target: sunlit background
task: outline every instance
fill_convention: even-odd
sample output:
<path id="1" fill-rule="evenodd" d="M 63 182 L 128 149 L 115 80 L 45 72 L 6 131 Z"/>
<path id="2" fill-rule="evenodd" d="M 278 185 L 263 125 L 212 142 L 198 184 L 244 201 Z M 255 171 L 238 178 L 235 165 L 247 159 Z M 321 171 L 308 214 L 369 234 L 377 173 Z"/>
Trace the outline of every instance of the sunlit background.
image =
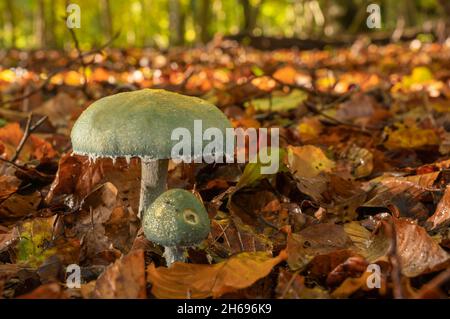
<path id="1" fill-rule="evenodd" d="M 0 46 L 4 48 L 64 48 L 72 44 L 65 22 L 67 4 L 72 3 L 79 4 L 81 11 L 81 28 L 76 30 L 82 47 L 94 46 L 106 41 L 119 31 L 121 36 L 113 43 L 117 47 L 150 47 L 166 48 L 170 45 L 193 45 L 210 41 L 216 35 L 231 35 L 242 34 L 258 36 L 275 36 L 317 39 L 339 39 L 345 36 L 368 32 L 392 32 L 396 30 L 415 32 L 438 30 L 450 17 L 450 0 L 412 0 L 396 1 L 388 0 L 376 1 L 381 6 L 382 29 L 368 29 L 366 25 L 367 13 L 367 6 L 375 1 L 358 0 L 167 0 L 101 0 L 97 1 L 87 0 L 68 1 L 64 0 L 0 0 Z"/>

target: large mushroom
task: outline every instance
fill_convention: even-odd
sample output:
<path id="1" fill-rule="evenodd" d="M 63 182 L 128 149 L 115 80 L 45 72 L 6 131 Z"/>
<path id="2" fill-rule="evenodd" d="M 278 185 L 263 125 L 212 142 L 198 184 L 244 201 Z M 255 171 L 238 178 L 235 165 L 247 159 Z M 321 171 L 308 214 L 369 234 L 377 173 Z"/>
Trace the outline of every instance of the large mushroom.
<path id="1" fill-rule="evenodd" d="M 160 195 L 148 208 L 144 213 L 143 218 L 143 227 L 145 236 L 153 242 L 165 247 L 164 255 L 168 267 L 175 261 L 185 262 L 185 248 L 199 244 L 208 234 L 210 230 L 210 221 L 207 213 L 203 205 L 191 192 L 181 189 L 171 189 Z"/>
<path id="2" fill-rule="evenodd" d="M 211 127 L 220 130 L 224 138 L 226 134 L 226 129 L 232 127 L 226 116 L 214 105 L 199 98 L 187 96 L 163 90 L 149 89 L 144 89 L 137 91 L 120 93 L 100 99 L 89 106 L 80 116 L 74 125 L 71 134 L 73 150 L 75 154 L 88 156 L 93 159 L 100 158 L 112 158 L 125 157 L 129 163 L 130 158 L 138 156 L 141 160 L 141 184 L 139 210 L 139 214 L 142 218 L 144 212 L 158 196 L 166 190 L 167 186 L 166 180 L 169 160 L 172 156 L 172 148 L 179 143 L 187 143 L 187 147 L 191 150 L 190 154 L 180 154 L 179 159 L 196 159 L 206 156 L 226 156 L 225 143 L 221 144 L 223 149 L 203 150 L 205 142 L 194 128 L 194 120 L 201 120 L 202 132 Z M 172 140 L 172 133 L 176 128 L 181 128 L 186 132 L 190 132 L 190 139 Z"/>

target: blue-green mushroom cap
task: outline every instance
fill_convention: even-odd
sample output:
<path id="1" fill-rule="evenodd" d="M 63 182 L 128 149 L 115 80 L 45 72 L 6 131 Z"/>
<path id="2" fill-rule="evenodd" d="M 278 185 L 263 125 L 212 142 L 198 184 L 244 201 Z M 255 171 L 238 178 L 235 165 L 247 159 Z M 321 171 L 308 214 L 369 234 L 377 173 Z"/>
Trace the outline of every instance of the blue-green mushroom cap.
<path id="1" fill-rule="evenodd" d="M 99 99 L 88 107 L 80 116 L 74 125 L 71 134 L 73 153 L 98 157 L 139 157 L 149 160 L 168 159 L 173 158 L 171 150 L 182 138 L 172 140 L 172 132 L 177 128 L 187 129 L 190 133 L 190 154 L 181 154 L 180 159 L 192 159 L 213 154 L 202 154 L 203 147 L 210 142 L 201 140 L 201 148 L 194 148 L 194 120 L 202 120 L 202 133 L 209 128 L 217 128 L 225 138 L 226 128 L 232 128 L 231 124 L 225 115 L 214 105 L 202 99 L 158 89 L 145 89 L 136 91 L 120 93 Z M 214 154 L 227 155 L 225 151 L 225 142 L 220 149 L 214 150 Z"/>
<path id="2" fill-rule="evenodd" d="M 144 235 L 151 241 L 164 246 L 170 247 L 179 246 L 177 247 L 192 246 L 199 243 L 207 236 L 210 231 L 210 221 L 207 213 L 203 205 L 191 192 L 181 189 L 172 189 L 165 192 L 158 197 L 144 213 L 143 222 Z"/>

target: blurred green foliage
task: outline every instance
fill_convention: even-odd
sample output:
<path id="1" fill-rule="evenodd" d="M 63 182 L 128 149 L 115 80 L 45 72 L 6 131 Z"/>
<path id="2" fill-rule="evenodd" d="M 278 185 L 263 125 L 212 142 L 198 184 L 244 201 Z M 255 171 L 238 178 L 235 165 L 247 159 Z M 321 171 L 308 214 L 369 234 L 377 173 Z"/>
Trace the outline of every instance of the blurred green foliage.
<path id="1" fill-rule="evenodd" d="M 126 0 L 0 0 L 0 46 L 26 48 L 52 47 L 61 48 L 71 45 L 71 39 L 66 27 L 65 18 L 67 14 L 66 8 L 69 3 L 79 4 L 81 11 L 81 28 L 76 30 L 82 48 L 106 42 L 116 31 L 120 31 L 120 36 L 115 42 L 116 46 L 138 47 L 153 46 L 164 48 L 170 45 L 181 45 L 203 43 L 212 39 L 215 34 L 227 35 L 241 33 L 269 36 L 278 36 L 308 38 L 336 37 L 346 33 L 368 32 L 365 22 L 368 15 L 366 11 L 367 5 L 373 2 L 378 3 L 381 8 L 383 30 L 394 30 L 402 20 L 406 27 L 421 26 L 427 21 L 439 19 L 448 19 L 447 0 L 382 0 L 378 1 L 356 0 Z"/>

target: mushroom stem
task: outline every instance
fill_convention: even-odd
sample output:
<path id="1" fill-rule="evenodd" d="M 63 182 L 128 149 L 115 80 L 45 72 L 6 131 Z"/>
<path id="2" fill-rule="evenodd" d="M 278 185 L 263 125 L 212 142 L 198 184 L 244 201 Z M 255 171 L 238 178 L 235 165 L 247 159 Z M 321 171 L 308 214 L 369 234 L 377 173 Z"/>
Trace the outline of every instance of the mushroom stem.
<path id="1" fill-rule="evenodd" d="M 182 247 L 175 246 L 169 247 L 170 246 L 165 246 L 164 254 L 163 255 L 166 260 L 167 267 L 169 267 L 175 262 L 186 262 L 185 251 L 186 250 Z"/>
<path id="2" fill-rule="evenodd" d="M 169 160 L 165 159 L 151 161 L 147 161 L 143 159 L 141 161 L 141 184 L 140 195 L 139 214 L 142 219 L 144 211 L 153 203 L 153 201 L 167 189 L 167 176 L 168 164 Z"/>

